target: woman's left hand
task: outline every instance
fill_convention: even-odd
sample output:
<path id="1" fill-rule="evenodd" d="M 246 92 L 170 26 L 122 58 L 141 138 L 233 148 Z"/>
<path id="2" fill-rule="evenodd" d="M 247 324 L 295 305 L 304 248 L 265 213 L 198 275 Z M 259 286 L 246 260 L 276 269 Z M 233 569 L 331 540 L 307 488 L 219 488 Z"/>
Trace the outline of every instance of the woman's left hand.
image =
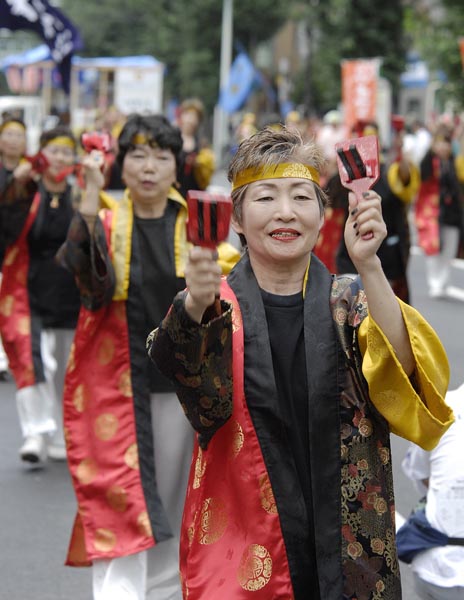
<path id="1" fill-rule="evenodd" d="M 375 192 L 371 190 L 363 193 L 362 198 L 358 200 L 354 193 L 349 193 L 349 214 L 345 226 L 345 243 L 351 259 L 356 268 L 359 273 L 372 262 L 378 260 L 376 253 L 387 234 L 387 229 L 382 216 L 381 201 L 381 197 Z"/>

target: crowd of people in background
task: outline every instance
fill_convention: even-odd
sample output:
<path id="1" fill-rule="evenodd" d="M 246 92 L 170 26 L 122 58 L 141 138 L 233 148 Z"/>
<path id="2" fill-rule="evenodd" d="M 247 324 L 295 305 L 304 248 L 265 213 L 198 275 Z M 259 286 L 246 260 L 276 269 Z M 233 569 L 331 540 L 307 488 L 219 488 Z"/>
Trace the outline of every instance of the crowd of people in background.
<path id="1" fill-rule="evenodd" d="M 141 600 L 150 588 L 167 600 L 181 598 L 177 559 L 183 500 L 194 436 L 177 402 L 173 402 L 174 387 L 148 359 L 144 345 L 147 334 L 164 318 L 174 296 L 185 287 L 188 243 L 185 234 L 188 189 L 207 190 L 223 160 L 214 156 L 205 108 L 200 98 L 188 98 L 179 104 L 173 123 L 162 115 L 125 115 L 113 106 L 96 114 L 94 124 L 79 132 L 59 123 L 44 131 L 34 152 L 26 147 L 26 126 L 19 116 L 5 113 L 0 124 L 0 320 L 0 380 L 14 379 L 21 438 L 19 459 L 30 468 L 44 467 L 48 460 L 68 460 L 78 507 L 66 564 L 79 566 L 93 564 L 93 600 L 107 600 L 122 584 Z M 414 304 L 407 273 L 412 245 L 419 247 L 425 256 L 427 287 L 430 298 L 441 299 L 452 293 L 452 260 L 464 257 L 464 119 L 442 116 L 427 124 L 414 117 L 391 129 L 387 146 L 375 121 L 358 122 L 348 130 L 339 111 L 334 109 L 319 118 L 308 118 L 296 109 L 275 120 L 246 110 L 237 121 L 223 155 L 234 160 L 241 144 L 262 130 L 294 133 L 302 144 L 311 143 L 324 160 L 317 182 L 329 199 L 313 251 L 333 275 L 356 274 L 358 269 L 344 238 L 345 223 L 352 217 L 349 195 L 339 176 L 335 145 L 350 138 L 377 135 L 380 145 L 380 177 L 372 192 L 380 199 L 386 234 L 377 251 L 384 274 L 395 295 L 406 304 Z M 218 250 L 222 273 L 228 273 L 240 257 L 239 243 L 225 245 Z M 183 433 L 174 440 L 167 422 Z M 155 413 L 156 426 L 145 427 Z M 187 373 L 184 386 L 192 384 Z"/>

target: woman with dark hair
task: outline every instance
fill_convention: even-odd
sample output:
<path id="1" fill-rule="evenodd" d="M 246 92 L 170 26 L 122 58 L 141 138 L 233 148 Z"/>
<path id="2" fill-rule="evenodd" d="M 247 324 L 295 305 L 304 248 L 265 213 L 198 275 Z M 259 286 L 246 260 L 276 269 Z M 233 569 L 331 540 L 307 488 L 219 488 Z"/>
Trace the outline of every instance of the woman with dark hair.
<path id="1" fill-rule="evenodd" d="M 131 115 L 119 135 L 117 159 L 122 167 L 122 177 L 126 187 L 123 198 L 107 210 L 97 212 L 102 198 L 111 206 L 111 200 L 103 191 L 102 154 L 95 150 L 83 158 L 86 183 L 85 194 L 79 210 L 72 222 L 66 242 L 59 253 L 59 261 L 74 273 L 81 294 L 82 306 L 66 377 L 64 408 L 68 461 L 78 503 L 78 509 L 66 564 L 73 566 L 93 566 L 93 594 L 95 600 L 120 598 L 123 591 L 132 599 L 176 600 L 181 598 L 178 563 L 178 538 L 193 439 L 171 384 L 149 361 L 144 347 L 147 334 L 165 313 L 174 295 L 185 286 L 184 269 L 188 248 L 186 237 L 186 202 L 175 189 L 182 145 L 181 133 L 162 116 Z M 226 244 L 218 249 L 226 273 L 238 257 L 238 252 Z"/>
<path id="2" fill-rule="evenodd" d="M 181 164 L 178 181 L 179 181 L 179 191 L 184 197 L 189 189 L 198 190 L 205 190 L 209 184 L 215 168 L 214 154 L 204 138 L 200 134 L 202 125 L 204 118 L 204 107 L 202 101 L 196 98 L 191 98 L 183 101 L 179 107 L 178 120 L 178 125 L 180 129 L 183 143 L 181 157 Z"/>
<path id="3" fill-rule="evenodd" d="M 0 195 L 2 226 L 6 249 L 2 268 L 3 278 L 0 296 L 0 328 L 11 371 L 17 387 L 16 400 L 24 442 L 20 450 L 20 459 L 33 466 L 42 465 L 46 457 L 64 460 L 65 454 L 62 425 L 61 404 L 64 372 L 80 306 L 79 294 L 72 275 L 54 262 L 55 253 L 64 241 L 76 206 L 76 199 L 72 187 L 61 174 L 75 162 L 76 142 L 70 130 L 60 126 L 42 134 L 40 141 L 41 152 L 44 158 L 43 170 L 39 175 L 29 161 L 23 161 L 11 172 Z"/>

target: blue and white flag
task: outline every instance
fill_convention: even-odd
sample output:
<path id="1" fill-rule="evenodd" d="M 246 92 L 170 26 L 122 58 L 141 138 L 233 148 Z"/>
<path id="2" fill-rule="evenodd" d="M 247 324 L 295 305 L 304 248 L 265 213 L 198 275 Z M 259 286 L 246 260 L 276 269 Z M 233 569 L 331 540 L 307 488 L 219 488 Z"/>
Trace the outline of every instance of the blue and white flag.
<path id="1" fill-rule="evenodd" d="M 0 27 L 13 31 L 20 30 L 31 30 L 36 32 L 44 41 L 50 49 L 51 56 L 57 66 L 62 78 L 62 86 L 66 93 L 69 93 L 70 87 L 71 61 L 74 52 L 82 48 L 83 44 L 78 29 L 60 11 L 53 7 L 45 0 L 0 0 Z"/>
<path id="2" fill-rule="evenodd" d="M 246 53 L 240 52 L 235 59 L 231 67 L 227 84 L 220 92 L 219 104 L 224 111 L 228 113 L 232 113 L 237 111 L 241 108 L 260 79 L 260 74 L 255 67 Z"/>

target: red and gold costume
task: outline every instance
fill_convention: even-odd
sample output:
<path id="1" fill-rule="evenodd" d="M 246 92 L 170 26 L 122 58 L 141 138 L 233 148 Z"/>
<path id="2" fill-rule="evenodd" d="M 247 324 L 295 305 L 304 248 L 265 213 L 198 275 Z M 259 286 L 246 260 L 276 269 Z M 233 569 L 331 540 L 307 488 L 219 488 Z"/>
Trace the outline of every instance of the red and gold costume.
<path id="1" fill-rule="evenodd" d="M 67 565 L 84 566 L 99 558 L 113 558 L 139 552 L 173 536 L 156 484 L 150 405 L 149 366 L 144 343 L 145 328 L 141 261 L 150 258 L 142 256 L 131 198 L 127 189 L 124 198 L 114 203 L 112 209 L 102 211 L 91 236 L 82 217 L 78 214 L 71 225 L 66 244 L 59 253 L 59 260 L 76 274 L 80 288 L 83 307 L 81 311 L 66 376 L 64 400 L 64 416 L 68 461 L 78 502 L 78 510 L 67 559 Z M 170 224 L 166 229 L 171 245 L 164 260 L 175 269 L 171 279 L 181 288 L 185 285 L 183 271 L 188 246 L 185 238 L 186 202 L 172 189 L 168 203 Z M 236 251 L 224 244 L 221 254 L 226 273 L 237 258 Z"/>
<path id="2" fill-rule="evenodd" d="M 417 364 L 411 380 L 402 369 L 388 340 L 368 315 L 366 299 L 358 277 L 333 278 L 319 260 L 312 256 L 302 309 L 304 337 L 305 384 L 309 435 L 309 465 L 312 495 L 305 497 L 291 440 L 302 423 L 287 423 L 282 412 L 288 400 L 279 398 L 262 295 L 246 255 L 222 284 L 222 315 L 210 308 L 200 325 L 191 320 L 185 310 L 185 292 L 178 295 L 160 327 L 148 339 L 149 353 L 160 369 L 175 382 L 179 399 L 199 438 L 193 456 L 181 538 L 181 572 L 185 599 L 194 600 L 224 599 L 303 600 L 307 598 L 361 600 L 401 597 L 400 575 L 395 546 L 394 500 L 389 436 L 391 431 L 430 449 L 452 422 L 452 413 L 443 400 L 448 381 L 447 356 L 432 329 L 412 307 L 400 304 Z"/>

